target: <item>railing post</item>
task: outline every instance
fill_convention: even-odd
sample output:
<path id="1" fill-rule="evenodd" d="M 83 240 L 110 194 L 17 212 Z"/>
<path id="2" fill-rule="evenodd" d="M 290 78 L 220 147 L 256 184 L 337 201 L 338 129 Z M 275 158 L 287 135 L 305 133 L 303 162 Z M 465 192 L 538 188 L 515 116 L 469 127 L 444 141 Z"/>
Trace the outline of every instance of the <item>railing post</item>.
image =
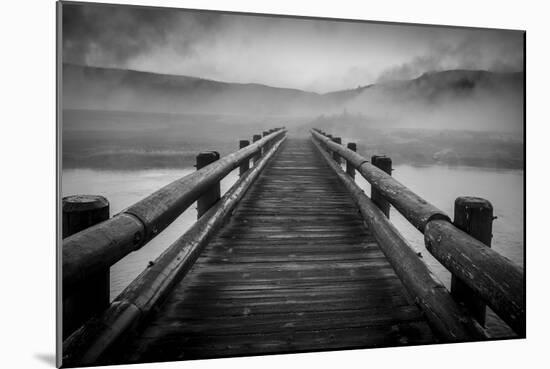
<path id="1" fill-rule="evenodd" d="M 371 199 L 382 211 L 389 219 L 390 204 L 378 190 L 373 186 L 371 186 Z M 392 172 L 392 161 L 390 157 L 382 156 L 375 155 L 371 157 L 371 164 L 382 170 L 390 176 Z"/>
<path id="2" fill-rule="evenodd" d="M 340 155 L 336 152 L 333 152 L 333 158 L 336 163 L 340 164 L 341 160 L 341 159 Z M 332 141 L 336 143 L 341 145 L 342 141 L 341 137 L 333 137 Z"/>
<path id="3" fill-rule="evenodd" d="M 249 165 L 250 159 L 249 157 L 248 159 L 244 160 L 240 166 L 239 171 L 239 176 L 243 176 L 249 169 Z M 251 143 L 247 140 L 240 140 L 239 143 L 239 149 L 241 149 L 249 145 Z"/>
<path id="4" fill-rule="evenodd" d="M 261 149 L 259 149 L 257 153 L 253 156 L 253 163 L 256 164 L 256 162 L 260 160 L 262 153 Z M 262 136 L 258 134 L 254 135 L 253 136 L 253 142 L 256 142 L 260 140 Z"/>
<path id="5" fill-rule="evenodd" d="M 481 198 L 471 197 L 459 197 L 455 200 L 454 215 L 454 225 L 458 228 L 480 241 L 491 248 L 493 213 L 493 207 L 489 201 Z M 451 294 L 456 301 L 464 305 L 481 325 L 485 326 L 486 314 L 486 306 L 481 299 L 478 298 L 473 291 L 460 280 L 453 275 L 451 282 Z"/>
<path id="6" fill-rule="evenodd" d="M 209 210 L 211 206 L 215 204 L 220 198 L 220 181 L 215 184 L 207 189 L 197 201 L 197 218 L 200 218 L 203 214 Z M 199 153 L 196 158 L 196 169 L 199 170 L 204 167 L 212 163 L 220 158 L 219 152 L 213 151 L 208 151 Z"/>
<path id="7" fill-rule="evenodd" d="M 271 144 L 267 143 L 262 150 L 262 155 L 269 150 L 270 145 Z M 262 133 L 262 137 L 268 136 L 271 133 L 268 131 L 263 131 Z"/>
<path id="8" fill-rule="evenodd" d="M 267 151 L 273 146 L 274 142 L 273 141 L 269 142 L 266 146 L 266 151 Z M 268 135 L 272 134 L 275 130 L 276 129 L 270 129 L 267 131 Z"/>
<path id="9" fill-rule="evenodd" d="M 325 149 L 332 157 L 332 150 L 327 146 L 326 145 Z M 329 140 L 333 141 L 333 136 L 330 134 L 326 134 L 326 136 Z"/>
<path id="10" fill-rule="evenodd" d="M 63 289 L 63 340 L 67 337 L 94 315 L 99 313 L 109 306 L 110 280 L 110 272 L 108 268 L 97 273 L 76 288 L 74 288 L 70 291 Z M 65 238 L 108 219 L 109 219 L 109 202 L 105 197 L 92 195 L 76 195 L 62 198 L 62 237 Z"/>
<path id="11" fill-rule="evenodd" d="M 355 169 L 351 164 L 350 162 L 346 160 L 346 171 L 349 176 L 354 179 L 355 177 Z M 347 148 L 352 151 L 356 153 L 357 149 L 356 143 L 351 142 L 347 144 Z"/>

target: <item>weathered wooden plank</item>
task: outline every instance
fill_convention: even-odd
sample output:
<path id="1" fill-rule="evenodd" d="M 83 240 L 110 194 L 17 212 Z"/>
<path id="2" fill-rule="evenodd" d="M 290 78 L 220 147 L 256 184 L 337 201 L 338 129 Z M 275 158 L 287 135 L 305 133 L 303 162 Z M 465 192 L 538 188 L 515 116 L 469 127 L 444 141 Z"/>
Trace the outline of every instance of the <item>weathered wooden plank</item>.
<path id="1" fill-rule="evenodd" d="M 187 334 L 196 334 L 201 333 L 214 336 L 244 334 L 254 331 L 266 334 L 284 331 L 330 329 L 352 328 L 393 324 L 400 322 L 423 320 L 422 314 L 416 308 L 409 306 L 404 306 L 399 309 L 390 310 L 380 307 L 364 310 L 364 314 L 359 314 L 354 310 L 342 310 L 336 314 L 332 311 L 279 313 L 256 315 L 243 315 L 229 319 L 222 317 L 197 318 L 191 314 L 174 315 L 170 329 L 174 332 L 183 331 Z M 148 333 L 152 338 L 159 333 L 154 330 L 162 331 L 166 329 L 164 322 L 157 322 L 148 327 Z"/>
<path id="2" fill-rule="evenodd" d="M 125 342 L 106 358 L 112 362 L 185 359 L 262 353 L 293 352 L 337 348 L 374 347 L 398 344 L 436 342 L 421 312 L 409 297 L 392 267 L 380 250 L 374 237 L 359 215 L 356 205 L 340 182 L 309 142 L 301 140 L 288 140 L 236 208 L 232 218 L 208 245 L 186 277 L 176 285 L 164 303 L 135 337 Z M 135 352 L 127 356 L 122 352 Z"/>
<path id="3" fill-rule="evenodd" d="M 255 314 L 263 315 L 273 313 L 311 312 L 320 311 L 330 311 L 335 312 L 345 310 L 355 310 L 357 314 L 361 315 L 365 309 L 370 309 L 382 306 L 386 306 L 389 309 L 394 309 L 403 306 L 410 306 L 411 302 L 404 297 L 403 293 L 396 293 L 392 294 L 378 294 L 374 295 L 368 299 L 343 299 L 339 297 L 319 299 L 314 303 L 310 301 L 288 301 L 281 303 L 270 301 L 264 301 L 252 304 L 236 304 L 226 301 L 214 302 L 206 304 L 194 301 L 177 305 L 178 312 L 186 311 L 197 316 L 235 316 Z"/>
<path id="4" fill-rule="evenodd" d="M 300 272 L 306 272 L 312 270 L 322 270 L 320 271 L 335 270 L 339 271 L 348 270 L 352 270 L 356 268 L 371 268 L 388 265 L 388 262 L 386 258 L 370 259 L 348 261 L 317 261 L 306 263 L 300 263 L 290 260 L 286 262 L 262 263 L 233 264 L 225 263 L 221 264 L 201 263 L 196 265 L 194 269 L 205 269 L 209 271 L 221 273 L 230 272 L 239 272 L 245 270 L 248 272 L 271 270 L 282 273 L 295 271 Z"/>
<path id="5" fill-rule="evenodd" d="M 198 283 L 189 283 L 187 287 L 189 291 L 196 290 L 211 290 L 213 285 L 216 290 L 220 290 L 227 291 L 232 290 L 245 291 L 258 290 L 262 291 L 269 290 L 275 290 L 292 289 L 298 291 L 307 291 L 313 289 L 318 290 L 329 290 L 338 284 L 340 288 L 347 289 L 363 287 L 372 284 L 380 284 L 379 279 L 386 279 L 392 282 L 391 279 L 398 277 L 391 275 L 386 276 L 380 276 L 377 278 L 357 278 L 345 280 L 341 279 L 337 280 L 334 279 L 328 280 L 326 285 L 320 285 L 316 280 L 310 281 L 298 279 L 289 281 L 284 281 L 270 280 L 265 282 L 237 283 L 233 281 L 223 282 L 218 282 L 209 284 L 202 280 Z"/>
<path id="6" fill-rule="evenodd" d="M 130 330 L 146 318 L 171 289 L 173 285 L 187 273 L 208 241 L 231 213 L 233 209 L 259 175 L 262 169 L 276 152 L 282 141 L 278 141 L 256 164 L 254 168 L 250 170 L 239 179 L 215 206 L 210 208 L 185 234 L 178 239 L 147 269 L 138 276 L 113 302 L 109 309 L 99 316 L 95 317 L 64 341 L 63 354 L 63 364 L 68 365 L 78 365 L 83 366 L 96 364 L 107 351 Z"/>
<path id="7" fill-rule="evenodd" d="M 321 269 L 299 270 L 289 270 L 281 271 L 260 269 L 255 271 L 248 271 L 244 270 L 238 271 L 226 271 L 209 270 L 201 271 L 201 279 L 222 280 L 226 279 L 247 281 L 262 280 L 294 280 L 298 279 L 305 280 L 317 280 L 321 282 L 330 279 L 337 277 L 361 278 L 362 277 L 374 277 L 378 275 L 388 275 L 392 276 L 396 274 L 388 262 L 387 264 L 379 265 L 375 269 L 371 266 L 349 269 L 349 268 L 325 270 Z"/>
<path id="8" fill-rule="evenodd" d="M 375 259 L 386 259 L 385 255 L 377 249 L 375 253 L 371 253 L 368 257 L 349 255 L 336 254 L 320 255 L 316 253 L 311 253 L 303 255 L 289 254 L 280 254 L 276 256 L 270 256 L 260 255 L 248 256 L 237 253 L 232 253 L 229 257 L 224 254 L 207 254 L 200 258 L 212 265 L 221 264 L 236 264 L 242 267 L 246 267 L 249 264 L 257 264 L 259 263 L 267 267 L 275 267 L 280 264 L 290 261 L 296 263 L 325 262 L 362 262 Z"/>
<path id="9" fill-rule="evenodd" d="M 373 186 L 412 224 L 422 232 L 429 221 L 435 219 L 440 219 L 451 220 L 445 213 L 426 201 L 399 182 L 361 156 L 341 145 L 335 143 L 315 130 L 311 130 L 312 137 L 333 152 L 337 152 L 356 168 L 357 171 Z"/>
<path id="10" fill-rule="evenodd" d="M 380 208 L 364 194 L 363 190 L 335 163 L 333 163 L 329 155 L 323 151 L 319 145 L 315 142 L 320 152 L 348 190 L 356 202 L 365 220 L 370 224 L 382 250 L 413 297 L 415 301 L 424 312 L 434 330 L 443 341 L 459 341 L 478 340 L 487 338 L 486 333 L 472 317 L 464 312 L 454 301 L 441 282 L 436 279 L 425 264 L 418 257 L 412 248 L 389 221 L 384 207 Z"/>
<path id="11" fill-rule="evenodd" d="M 65 288 L 71 288 L 81 283 L 99 271 L 103 271 L 131 252 L 141 247 L 149 240 L 153 238 L 170 224 L 185 210 L 206 190 L 218 182 L 250 156 L 274 140 L 278 140 L 286 132 L 282 130 L 274 133 L 191 174 L 173 182 L 162 188 L 106 221 L 75 234 L 63 240 L 62 251 L 62 277 Z"/>
<path id="12" fill-rule="evenodd" d="M 322 330 L 315 330 L 280 332 L 268 334 L 257 333 L 255 334 L 228 336 L 209 336 L 200 334 L 182 339 L 179 335 L 173 337 L 169 336 L 164 339 L 160 340 L 154 338 L 142 343 L 141 347 L 145 346 L 151 348 L 143 355 L 129 356 L 128 362 L 137 362 L 165 361 L 167 356 L 177 360 L 250 355 L 270 353 L 282 353 L 305 352 L 335 349 L 347 349 L 371 347 L 383 347 L 422 344 L 434 342 L 430 337 L 430 329 L 425 322 L 418 321 L 379 326 Z"/>

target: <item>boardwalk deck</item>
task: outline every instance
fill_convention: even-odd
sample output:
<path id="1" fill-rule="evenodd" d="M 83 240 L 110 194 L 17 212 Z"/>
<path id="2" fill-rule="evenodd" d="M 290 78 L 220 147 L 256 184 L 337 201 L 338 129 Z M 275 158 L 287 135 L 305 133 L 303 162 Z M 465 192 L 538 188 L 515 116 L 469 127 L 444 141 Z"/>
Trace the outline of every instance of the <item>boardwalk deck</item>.
<path id="1" fill-rule="evenodd" d="M 121 347 L 113 350 L 112 362 L 159 361 L 334 349 L 375 347 L 436 342 L 433 334 L 421 312 L 411 300 L 369 230 L 364 224 L 350 196 L 309 140 L 288 139 L 240 203 L 231 219 L 210 243 L 189 273 L 177 286 L 149 322 Z"/>

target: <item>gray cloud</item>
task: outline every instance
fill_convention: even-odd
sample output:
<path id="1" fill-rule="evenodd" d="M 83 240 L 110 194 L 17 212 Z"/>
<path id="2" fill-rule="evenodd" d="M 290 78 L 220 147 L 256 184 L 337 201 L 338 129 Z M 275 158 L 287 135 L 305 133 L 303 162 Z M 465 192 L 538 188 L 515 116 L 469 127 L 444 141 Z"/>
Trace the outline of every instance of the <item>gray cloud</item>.
<path id="1" fill-rule="evenodd" d="M 212 32 L 220 21 L 221 15 L 213 13 L 196 13 L 177 11 L 168 11 L 164 9 L 102 5 L 88 5 L 66 4 L 63 7 L 63 60 L 70 63 L 85 64 L 124 65 L 127 61 L 136 56 L 153 52 L 157 48 L 171 42 L 171 46 L 181 55 L 192 54 L 194 43 L 202 38 L 201 34 L 208 30 Z M 178 34 L 177 41 L 172 43 L 175 30 Z"/>
<path id="2" fill-rule="evenodd" d="M 441 71 L 455 69 L 481 69 L 499 72 L 516 72 L 524 70 L 523 46 L 523 36 L 522 32 L 485 30 L 466 30 L 463 38 L 451 42 L 442 38 L 430 46 L 427 53 L 413 58 L 409 61 L 386 69 L 378 77 L 379 82 L 394 80 L 403 80 L 415 78 L 426 72 Z"/>
<path id="3" fill-rule="evenodd" d="M 63 4 L 63 62 L 96 66 L 133 69 L 170 74 L 188 75 L 225 81 L 247 83 L 253 82 L 276 86 L 304 89 L 320 92 L 351 88 L 384 80 L 413 78 L 425 72 L 450 69 L 483 69 L 497 71 L 523 71 L 523 34 L 519 32 L 424 26 L 255 16 L 197 11 L 90 4 Z"/>

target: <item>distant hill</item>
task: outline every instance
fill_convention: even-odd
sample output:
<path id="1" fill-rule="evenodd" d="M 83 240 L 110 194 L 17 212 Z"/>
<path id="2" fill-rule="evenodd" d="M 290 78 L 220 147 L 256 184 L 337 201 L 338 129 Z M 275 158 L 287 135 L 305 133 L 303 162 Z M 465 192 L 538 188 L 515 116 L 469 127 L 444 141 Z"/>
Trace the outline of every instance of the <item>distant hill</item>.
<path id="1" fill-rule="evenodd" d="M 318 94 L 294 89 L 278 88 L 257 84 L 243 84 L 222 82 L 186 76 L 167 75 L 127 70 L 77 66 L 78 65 L 63 64 L 63 87 L 64 107 L 74 109 L 133 111 L 184 113 L 211 113 L 265 115 L 294 114 L 308 114 L 323 107 L 323 103 Z"/>
<path id="2" fill-rule="evenodd" d="M 524 92 L 523 73 L 498 73 L 486 71 L 453 70 L 425 73 L 417 78 L 405 81 L 394 81 L 372 85 L 364 89 L 355 97 L 346 101 L 344 107 L 349 113 L 361 113 L 368 118 L 369 124 L 384 128 L 410 128 L 455 129 L 516 132 L 521 133 L 523 129 L 523 100 Z"/>
<path id="3" fill-rule="evenodd" d="M 333 113 L 348 109 L 369 114 L 372 103 L 389 100 L 399 103 L 410 100 L 425 103 L 436 102 L 440 98 L 452 96 L 462 98 L 482 92 L 486 94 L 519 93 L 523 94 L 523 73 L 499 73 L 461 70 L 427 73 L 413 80 L 389 82 L 322 94 L 295 89 L 281 88 L 252 83 L 248 84 L 222 82 L 194 77 L 170 75 L 119 69 L 91 67 L 68 64 L 63 64 L 63 107 L 69 109 L 81 109 L 152 112 L 261 115 L 314 116 L 326 113 Z"/>
<path id="4" fill-rule="evenodd" d="M 450 71 L 432 72 L 426 73 L 415 79 L 404 81 L 399 81 L 389 82 L 376 86 L 379 89 L 390 91 L 396 96 L 401 96 L 414 97 L 418 99 L 436 100 L 436 98 L 454 96 L 454 97 L 467 96 L 482 91 L 499 95 L 506 92 L 513 93 L 523 93 L 523 72 L 507 73 L 502 73 L 474 70 L 448 70 Z"/>
<path id="5" fill-rule="evenodd" d="M 196 151 L 214 149 L 226 154 L 235 150 L 238 141 L 268 128 L 284 125 L 295 135 L 308 135 L 310 128 L 317 127 L 355 141 L 363 154 L 387 153 L 398 162 L 428 165 L 436 163 L 514 168 L 521 167 L 523 162 L 523 74 L 459 70 L 428 73 L 411 80 L 388 82 L 322 94 L 294 89 L 279 88 L 256 84 L 243 84 L 222 82 L 186 76 L 177 76 L 125 70 L 63 65 L 63 164 L 65 168 L 82 167 L 121 169 L 160 167 L 187 167 L 192 165 Z M 506 132 L 501 134 L 486 134 L 483 130 Z"/>

